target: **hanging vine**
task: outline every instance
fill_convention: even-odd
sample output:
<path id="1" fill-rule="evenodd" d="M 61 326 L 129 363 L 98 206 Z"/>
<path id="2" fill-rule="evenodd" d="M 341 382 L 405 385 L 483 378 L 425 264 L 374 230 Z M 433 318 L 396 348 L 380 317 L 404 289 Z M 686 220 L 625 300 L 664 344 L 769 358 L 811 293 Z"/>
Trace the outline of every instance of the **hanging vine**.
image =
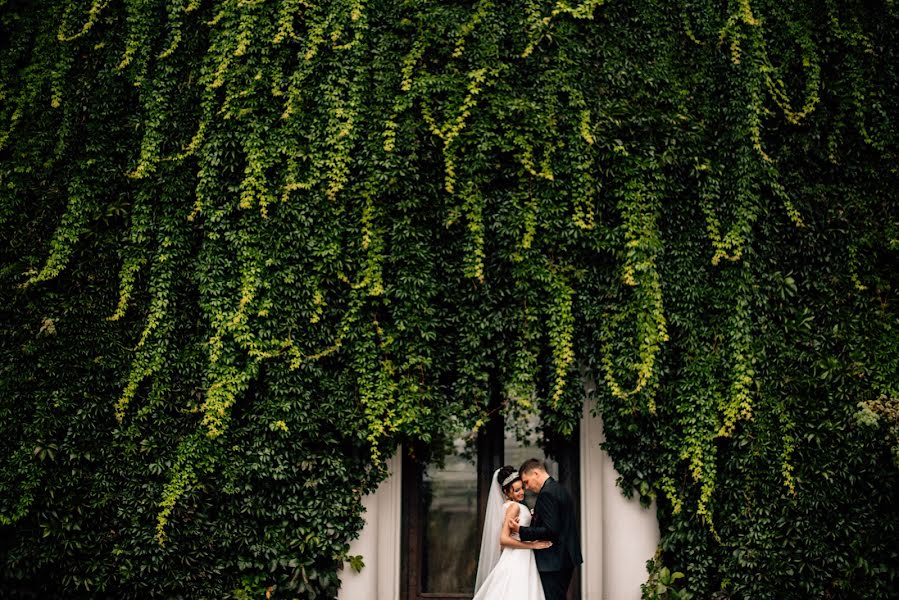
<path id="1" fill-rule="evenodd" d="M 895 428 L 891 410 L 899 348 L 896 316 L 897 12 L 892 2 L 859 5 L 759 0 L 457 2 L 349 0 L 80 0 L 0 1 L 0 214 L 3 290 L 0 520 L 11 540 L 1 556 L 4 579 L 47 595 L 334 597 L 350 541 L 361 529 L 361 494 L 375 488 L 395 447 L 435 455 L 461 430 L 472 439 L 496 409 L 512 416 L 539 410 L 549 439 L 570 437 L 583 410 L 582 376 L 601 382 L 595 396 L 623 491 L 657 503 L 662 539 L 658 562 L 681 570 L 696 597 L 821 597 L 852 589 L 867 598 L 888 598 L 895 573 Z M 830 538 L 815 527 L 822 510 L 836 516 Z M 811 555 L 824 565 L 809 575 L 801 567 Z"/>

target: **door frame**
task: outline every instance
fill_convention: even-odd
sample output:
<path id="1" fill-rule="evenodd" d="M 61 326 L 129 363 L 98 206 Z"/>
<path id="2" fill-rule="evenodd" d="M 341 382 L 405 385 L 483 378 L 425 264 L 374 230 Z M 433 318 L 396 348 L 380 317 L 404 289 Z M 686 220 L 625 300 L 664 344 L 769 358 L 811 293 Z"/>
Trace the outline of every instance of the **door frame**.
<path id="1" fill-rule="evenodd" d="M 462 593 L 428 593 L 421 590 L 423 564 L 424 522 L 425 507 L 421 492 L 421 485 L 426 463 L 419 458 L 429 454 L 422 448 L 404 447 L 402 471 L 401 513 L 402 533 L 401 537 L 400 600 L 471 600 L 473 595 Z M 478 541 L 481 537 L 490 480 L 494 471 L 503 465 L 504 424 L 502 412 L 498 407 L 491 408 L 489 420 L 479 432 L 477 444 L 478 504 Z M 580 487 L 580 435 L 579 424 L 565 441 L 556 441 L 546 453 L 558 463 L 560 485 L 569 491 L 575 505 L 575 522 L 581 524 Z M 573 573 L 567 600 L 581 600 L 580 566 Z M 580 534 L 583 541 L 585 531 Z"/>

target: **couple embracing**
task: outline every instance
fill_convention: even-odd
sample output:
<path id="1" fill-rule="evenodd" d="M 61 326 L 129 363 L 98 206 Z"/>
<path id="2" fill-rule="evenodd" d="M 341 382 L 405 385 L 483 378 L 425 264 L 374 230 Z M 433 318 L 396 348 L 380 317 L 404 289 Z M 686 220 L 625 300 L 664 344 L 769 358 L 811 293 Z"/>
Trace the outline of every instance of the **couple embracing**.
<path id="1" fill-rule="evenodd" d="M 487 505 L 475 590 L 474 600 L 565 600 L 574 568 L 582 562 L 578 529 L 573 502 L 567 491 L 549 475 L 543 462 L 532 457 L 517 470 L 509 465 L 494 472 Z M 538 494 L 533 516 L 523 502 L 525 488 Z"/>

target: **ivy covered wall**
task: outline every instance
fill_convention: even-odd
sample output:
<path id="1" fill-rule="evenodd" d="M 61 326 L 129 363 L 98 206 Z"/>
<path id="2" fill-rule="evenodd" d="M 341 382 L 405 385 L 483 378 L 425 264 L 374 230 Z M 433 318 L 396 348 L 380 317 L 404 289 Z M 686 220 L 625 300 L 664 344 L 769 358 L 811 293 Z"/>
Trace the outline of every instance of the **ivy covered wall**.
<path id="1" fill-rule="evenodd" d="M 0 572 L 3 597 L 34 597 L 335 597 L 350 541 L 362 527 L 360 498 L 383 477 L 382 460 L 398 441 L 440 445 L 450 432 L 483 424 L 492 386 L 502 390 L 509 413 L 538 406 L 550 436 L 569 436 L 582 410 L 581 370 L 595 377 L 610 451 L 626 492 L 657 500 L 662 536 L 659 564 L 685 573 L 676 586 L 698 598 L 894 598 L 899 580 L 899 358 L 898 8 L 893 1 L 585 1 L 0 0 Z"/>

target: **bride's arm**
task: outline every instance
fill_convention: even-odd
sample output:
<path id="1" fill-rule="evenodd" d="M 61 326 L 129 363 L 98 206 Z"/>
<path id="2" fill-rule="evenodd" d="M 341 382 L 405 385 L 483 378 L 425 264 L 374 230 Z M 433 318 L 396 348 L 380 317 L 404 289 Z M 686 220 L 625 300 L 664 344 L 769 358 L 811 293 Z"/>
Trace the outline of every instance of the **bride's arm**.
<path id="1" fill-rule="evenodd" d="M 517 503 L 513 502 L 507 507 L 502 529 L 500 533 L 500 545 L 505 548 L 532 549 L 544 549 L 552 546 L 551 542 L 543 541 L 523 542 L 511 536 L 511 530 L 509 524 L 510 520 L 517 517 L 520 505 Z"/>

